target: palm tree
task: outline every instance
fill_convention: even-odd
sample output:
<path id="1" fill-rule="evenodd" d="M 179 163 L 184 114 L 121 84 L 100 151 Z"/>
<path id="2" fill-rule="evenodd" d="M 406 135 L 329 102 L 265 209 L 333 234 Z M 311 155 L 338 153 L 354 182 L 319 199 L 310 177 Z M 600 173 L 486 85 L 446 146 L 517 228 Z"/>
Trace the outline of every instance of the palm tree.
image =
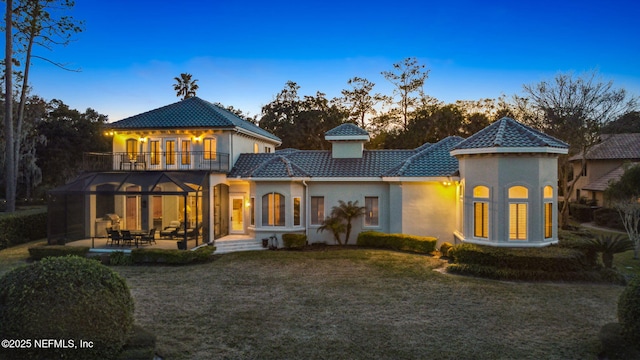
<path id="1" fill-rule="evenodd" d="M 199 80 L 196 79 L 192 80 L 192 75 L 188 73 L 181 73 L 180 77 L 176 77 L 173 79 L 177 82 L 173 86 L 176 92 L 178 97 L 182 96 L 182 100 L 192 97 L 196 96 L 196 91 L 200 87 L 195 83 Z"/>
<path id="2" fill-rule="evenodd" d="M 589 246 L 596 251 L 602 253 L 602 259 L 603 263 L 606 268 L 612 268 L 613 264 L 614 254 L 628 251 L 634 249 L 634 245 L 626 236 L 610 235 L 601 235 L 596 238 L 588 241 Z"/>
<path id="3" fill-rule="evenodd" d="M 346 232 L 346 228 L 341 218 L 333 216 L 328 216 L 323 222 L 321 226 L 317 230 L 317 232 L 322 232 L 325 230 L 329 230 L 333 233 L 336 243 L 342 245 L 339 234 Z"/>
<path id="4" fill-rule="evenodd" d="M 343 200 L 339 200 L 339 205 L 333 207 L 331 212 L 332 216 L 346 221 L 346 227 L 345 244 L 348 244 L 349 239 L 352 227 L 352 219 L 359 217 L 365 214 L 366 208 L 364 207 L 358 206 L 358 201 L 356 200 L 355 202 L 349 201 L 346 204 Z"/>

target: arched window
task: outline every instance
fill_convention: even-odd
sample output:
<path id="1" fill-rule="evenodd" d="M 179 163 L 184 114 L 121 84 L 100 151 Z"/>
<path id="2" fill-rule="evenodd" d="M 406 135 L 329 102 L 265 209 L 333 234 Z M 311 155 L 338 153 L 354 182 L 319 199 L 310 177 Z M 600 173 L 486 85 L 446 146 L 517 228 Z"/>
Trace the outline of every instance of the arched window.
<path id="1" fill-rule="evenodd" d="M 474 207 L 474 225 L 473 236 L 479 238 L 488 238 L 489 218 L 488 208 L 489 202 L 489 188 L 485 186 L 477 186 L 473 188 L 473 195 L 474 199 L 473 203 Z"/>
<path id="2" fill-rule="evenodd" d="M 527 240 L 527 234 L 528 188 L 521 186 L 514 186 L 509 188 L 508 192 L 509 202 L 509 240 Z"/>
<path id="3" fill-rule="evenodd" d="M 285 226 L 285 199 L 284 195 L 277 193 L 269 193 L 262 196 L 262 226 Z"/>
<path id="4" fill-rule="evenodd" d="M 544 204 L 544 237 L 549 238 L 553 237 L 553 188 L 550 186 L 545 186 L 543 190 Z"/>

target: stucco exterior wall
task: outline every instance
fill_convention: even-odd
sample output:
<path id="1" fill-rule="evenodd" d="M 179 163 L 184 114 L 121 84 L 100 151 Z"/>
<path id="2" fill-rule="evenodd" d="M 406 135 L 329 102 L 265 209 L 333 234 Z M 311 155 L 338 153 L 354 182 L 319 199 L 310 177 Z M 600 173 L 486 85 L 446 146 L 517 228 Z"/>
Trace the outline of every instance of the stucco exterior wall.
<path id="1" fill-rule="evenodd" d="M 489 155 L 463 156 L 459 160 L 461 178 L 465 181 L 464 194 L 464 210 L 463 233 L 466 241 L 489 244 L 499 246 L 535 246 L 557 242 L 557 210 L 557 160 L 555 156 L 540 154 L 493 154 Z M 474 188 L 479 185 L 488 187 L 490 191 L 489 202 L 489 234 L 487 239 L 473 237 L 473 205 L 474 201 L 473 192 Z M 509 240 L 509 202 L 527 203 L 527 240 Z M 544 186 L 551 186 L 553 190 L 553 238 L 544 239 L 544 225 L 543 190 Z M 508 195 L 508 189 L 513 186 L 525 186 L 528 190 L 528 199 L 509 200 Z"/>

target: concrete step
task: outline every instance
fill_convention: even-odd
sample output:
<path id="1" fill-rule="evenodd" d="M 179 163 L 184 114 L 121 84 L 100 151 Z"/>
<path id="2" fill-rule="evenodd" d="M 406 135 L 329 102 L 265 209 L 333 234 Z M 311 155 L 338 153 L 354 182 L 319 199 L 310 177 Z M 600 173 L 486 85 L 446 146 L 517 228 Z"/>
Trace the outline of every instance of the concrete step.
<path id="1" fill-rule="evenodd" d="M 245 251 L 257 251 L 266 250 L 266 248 L 262 247 L 262 240 L 249 239 L 247 240 L 216 240 L 215 242 L 216 250 L 214 254 L 222 254 L 234 252 Z"/>

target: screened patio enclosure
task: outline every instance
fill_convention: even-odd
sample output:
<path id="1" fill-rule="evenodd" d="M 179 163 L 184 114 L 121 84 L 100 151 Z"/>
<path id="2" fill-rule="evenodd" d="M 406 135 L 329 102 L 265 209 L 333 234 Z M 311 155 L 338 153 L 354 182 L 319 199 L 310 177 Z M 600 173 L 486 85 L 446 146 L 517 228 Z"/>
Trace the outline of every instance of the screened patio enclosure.
<path id="1" fill-rule="evenodd" d="M 207 171 L 178 171 L 172 172 L 138 171 L 136 172 L 105 172 L 84 174 L 68 184 L 49 191 L 48 196 L 48 244 L 61 244 L 71 241 L 96 237 L 106 237 L 106 228 L 134 230 L 148 230 L 155 228 L 157 234 L 173 221 L 179 221 L 185 229 L 196 229 L 195 234 L 196 244 L 209 241 L 209 188 Z M 183 235 L 186 243 L 188 234 L 186 230 Z"/>

